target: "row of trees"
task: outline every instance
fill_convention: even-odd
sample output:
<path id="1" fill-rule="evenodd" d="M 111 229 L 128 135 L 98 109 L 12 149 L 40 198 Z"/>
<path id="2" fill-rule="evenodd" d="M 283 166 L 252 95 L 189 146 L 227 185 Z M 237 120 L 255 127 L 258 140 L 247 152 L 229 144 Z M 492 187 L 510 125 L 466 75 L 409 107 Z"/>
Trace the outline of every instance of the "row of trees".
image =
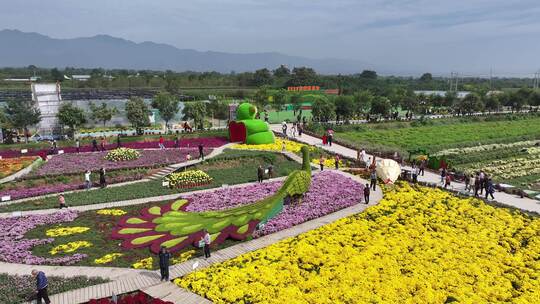
<path id="1" fill-rule="evenodd" d="M 110 106 L 106 103 L 102 103 L 98 105 L 90 103 L 88 112 L 81 108 L 66 102 L 60 106 L 57 116 L 61 125 L 68 128 L 68 135 L 73 136 L 78 129 L 83 126 L 91 120 L 104 126 L 116 115 L 119 113 L 118 109 Z M 12 129 L 23 130 L 27 141 L 30 134 L 29 129 L 32 126 L 38 124 L 41 120 L 41 113 L 33 101 L 27 100 L 16 100 L 12 99 L 7 102 L 6 107 L 2 110 L 0 107 L 0 127 L 4 129 Z M 203 129 L 205 117 L 213 117 L 219 119 L 228 119 L 228 105 L 224 102 L 213 99 L 210 103 L 200 102 L 192 102 L 184 104 L 182 113 L 185 120 L 194 120 L 196 128 Z M 125 107 L 126 118 L 134 128 L 140 132 L 142 128 L 150 126 L 149 116 L 151 112 L 149 107 L 142 98 L 137 97 L 133 97 L 126 102 Z M 155 109 L 159 110 L 160 116 L 165 122 L 166 128 L 170 128 L 170 122 L 179 113 L 179 100 L 167 92 L 161 92 L 154 97 L 150 106 Z"/>
<path id="2" fill-rule="evenodd" d="M 97 69 L 67 68 L 62 70 L 56 69 L 47 69 L 30 66 L 23 68 L 0 68 L 0 79 L 14 77 L 30 77 L 35 74 L 42 77 L 42 81 L 49 82 L 58 80 L 63 82 L 63 88 L 142 88 L 149 87 L 162 89 L 174 94 L 181 88 L 238 87 L 258 87 L 267 85 L 273 88 L 285 88 L 289 86 L 317 85 L 327 88 L 338 88 L 347 95 L 351 95 L 360 90 L 368 90 L 378 95 L 388 95 L 394 88 L 402 88 L 408 90 L 448 90 L 448 78 L 434 76 L 429 73 L 425 73 L 419 77 L 411 77 L 379 76 L 375 71 L 366 70 L 350 75 L 323 75 L 308 67 L 296 67 L 292 68 L 282 65 L 272 70 L 264 68 L 251 72 L 236 73 L 200 72 L 183 72 L 115 69 L 111 70 Z M 475 91 L 482 90 L 495 90 L 526 87 L 532 85 L 532 78 L 495 78 L 491 79 L 469 77 L 460 79 L 459 90 Z M 75 74 L 86 74 L 91 76 L 90 80 L 83 82 L 65 79 L 64 75 L 73 75 Z M 2 83 L 2 86 L 17 86 L 22 84 Z"/>

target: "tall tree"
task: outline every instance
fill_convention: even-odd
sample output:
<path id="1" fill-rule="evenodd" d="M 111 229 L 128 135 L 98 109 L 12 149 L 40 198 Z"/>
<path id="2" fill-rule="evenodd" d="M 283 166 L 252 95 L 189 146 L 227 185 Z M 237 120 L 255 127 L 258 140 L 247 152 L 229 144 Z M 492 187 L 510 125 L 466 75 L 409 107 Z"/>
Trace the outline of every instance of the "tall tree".
<path id="1" fill-rule="evenodd" d="M 341 119 L 348 121 L 352 116 L 354 114 L 355 106 L 353 99 L 349 96 L 338 96 L 334 99 L 336 118 L 337 122 Z"/>
<path id="2" fill-rule="evenodd" d="M 335 104 L 326 98 L 326 96 L 321 95 L 317 95 L 315 99 L 312 103 L 312 116 L 320 122 L 326 122 L 330 120 L 334 117 L 335 113 Z"/>
<path id="3" fill-rule="evenodd" d="M 198 102 L 193 102 L 185 103 L 184 107 L 182 112 L 186 120 L 191 119 L 195 122 L 194 123 L 195 128 L 199 129 L 203 129 L 204 127 L 204 119 L 206 115 L 206 107 L 204 103 L 202 102 L 196 101 Z"/>
<path id="4" fill-rule="evenodd" d="M 384 116 L 388 115 L 391 109 L 391 105 L 389 100 L 385 97 L 379 96 L 373 100 L 370 111 L 373 114 L 378 114 Z"/>
<path id="5" fill-rule="evenodd" d="M 256 92 L 254 97 L 256 105 L 258 106 L 259 110 L 260 111 L 265 108 L 268 103 L 269 95 L 267 86 L 261 86 Z"/>
<path id="6" fill-rule="evenodd" d="M 139 97 L 133 97 L 126 102 L 125 109 L 127 116 L 128 120 L 136 130 L 138 134 L 142 134 L 142 128 L 145 127 L 150 126 L 150 122 L 149 115 L 150 112 L 147 105 L 145 104 L 143 99 Z"/>
<path id="7" fill-rule="evenodd" d="M 363 90 L 356 92 L 353 97 L 353 98 L 355 105 L 355 112 L 359 115 L 365 114 L 368 112 L 375 97 L 369 90 Z"/>
<path id="8" fill-rule="evenodd" d="M 287 82 L 287 86 L 305 86 L 318 85 L 320 81 L 318 76 L 314 69 L 306 67 L 295 67 L 292 72 L 291 77 Z"/>
<path id="9" fill-rule="evenodd" d="M 152 102 L 152 107 L 159 110 L 160 116 L 165 122 L 167 130 L 169 127 L 169 121 L 177 114 L 179 110 L 178 105 L 179 107 L 179 100 L 174 97 L 174 96 L 167 92 L 159 92 L 154 98 Z"/>
<path id="10" fill-rule="evenodd" d="M 25 141 L 28 142 L 28 127 L 38 124 L 41 120 L 41 112 L 37 107 L 34 101 L 30 100 L 20 100 L 10 99 L 7 101 L 7 105 L 5 109 L 5 118 L 9 124 L 15 128 L 19 129 L 23 129 L 25 137 Z"/>
<path id="11" fill-rule="evenodd" d="M 251 83 L 255 86 L 259 86 L 268 85 L 272 83 L 272 75 L 270 71 L 266 68 L 256 70 L 253 76 L 253 83 Z"/>
<path id="12" fill-rule="evenodd" d="M 290 74 L 290 70 L 287 66 L 283 65 L 279 65 L 281 66 L 279 67 L 273 71 L 273 75 L 276 77 L 288 77 Z"/>
<path id="13" fill-rule="evenodd" d="M 114 107 L 110 107 L 104 102 L 100 103 L 102 104 L 98 106 L 91 102 L 89 105 L 91 112 L 91 116 L 92 120 L 100 122 L 102 122 L 103 126 L 105 126 L 108 121 L 112 120 L 113 116 L 118 113 L 118 110 Z"/>
<path id="14" fill-rule="evenodd" d="M 69 127 L 69 134 L 71 138 L 73 138 L 77 128 L 85 124 L 86 120 L 84 112 L 81 108 L 75 106 L 70 103 L 63 103 L 60 107 L 57 114 L 60 124 Z"/>
<path id="15" fill-rule="evenodd" d="M 371 70 L 363 70 L 359 76 L 360 78 L 367 79 L 377 79 L 378 76 L 376 72 Z"/>
<path id="16" fill-rule="evenodd" d="M 272 106 L 276 111 L 279 118 L 279 112 L 283 110 L 283 106 L 286 104 L 287 98 L 287 92 L 283 89 L 279 89 L 274 93 L 272 102 Z"/>
<path id="17" fill-rule="evenodd" d="M 420 78 L 419 80 L 423 82 L 428 82 L 432 81 L 433 78 L 431 73 L 424 73 Z"/>

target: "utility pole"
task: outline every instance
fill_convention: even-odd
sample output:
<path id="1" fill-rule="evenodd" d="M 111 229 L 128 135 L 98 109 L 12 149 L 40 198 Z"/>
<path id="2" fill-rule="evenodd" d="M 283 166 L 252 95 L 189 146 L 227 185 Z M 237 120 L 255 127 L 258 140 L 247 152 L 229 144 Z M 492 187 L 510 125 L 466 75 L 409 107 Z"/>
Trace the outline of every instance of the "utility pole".
<path id="1" fill-rule="evenodd" d="M 533 87 L 534 89 L 538 89 L 540 84 L 540 70 L 538 71 L 534 74 Z"/>
<path id="2" fill-rule="evenodd" d="M 492 81 L 493 75 L 492 68 L 490 68 L 490 82 L 489 80 L 490 91 L 492 91 Z"/>

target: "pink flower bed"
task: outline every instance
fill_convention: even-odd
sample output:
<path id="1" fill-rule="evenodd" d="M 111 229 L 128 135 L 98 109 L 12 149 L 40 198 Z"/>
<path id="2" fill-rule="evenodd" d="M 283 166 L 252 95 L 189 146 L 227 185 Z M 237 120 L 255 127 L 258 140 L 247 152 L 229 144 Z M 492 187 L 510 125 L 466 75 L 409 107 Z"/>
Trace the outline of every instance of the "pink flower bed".
<path id="1" fill-rule="evenodd" d="M 27 188 L 21 185 L 22 187 L 3 191 L 0 191 L 0 196 L 10 196 L 11 200 L 15 200 L 32 197 L 40 196 L 55 193 L 84 189 L 84 185 L 80 182 L 76 183 L 69 183 L 67 184 L 61 183 L 44 185 Z M 107 178 L 107 184 L 113 184 L 136 180 L 144 179 L 144 174 L 138 174 L 130 176 L 116 176 L 111 178 Z M 94 180 L 96 180 L 96 176 L 94 176 Z M 93 185 L 96 186 L 97 182 Z"/>
<path id="2" fill-rule="evenodd" d="M 108 170 L 115 169 L 144 168 L 159 167 L 172 164 L 185 162 L 187 154 L 191 154 L 192 158 L 198 158 L 198 149 L 194 148 L 185 148 L 187 149 L 139 150 L 141 156 L 137 159 L 129 161 L 121 161 L 117 162 L 109 161 L 105 159 L 107 152 L 84 153 L 78 154 L 67 154 L 55 155 L 38 169 L 33 175 L 36 176 L 47 176 L 65 174 L 82 173 L 88 170 L 94 171 L 103 167 Z M 213 150 L 207 148 L 203 150 L 206 156 Z"/>
<path id="3" fill-rule="evenodd" d="M 206 148 L 214 148 L 222 146 L 228 143 L 227 139 L 222 137 L 209 137 L 207 138 L 186 138 L 180 139 L 179 144 L 181 148 L 188 148 L 192 147 L 196 148 L 200 143 Z M 0 155 L 4 158 L 9 158 L 23 156 L 40 156 L 45 160 L 48 153 L 49 149 L 28 149 L 28 153 L 22 155 L 19 150 L 0 150 Z M 157 139 L 156 141 L 132 142 L 122 142 L 122 147 L 126 147 L 136 149 L 148 149 L 159 148 Z M 65 154 L 76 153 L 76 147 L 60 147 L 59 149 L 64 151 Z M 80 152 L 92 152 L 92 145 L 81 146 Z M 168 140 L 164 142 L 166 148 L 174 148 L 174 141 Z M 106 145 L 106 149 L 109 150 L 116 148 L 116 143 L 114 138 L 113 142 Z M 98 138 L 98 146 L 100 142 Z"/>
<path id="4" fill-rule="evenodd" d="M 47 258 L 34 256 L 31 251 L 34 246 L 40 245 L 52 242 L 54 238 L 36 239 L 24 239 L 24 235 L 29 231 L 41 225 L 47 225 L 65 222 L 71 222 L 79 215 L 74 211 L 60 211 L 56 213 L 44 215 L 35 215 L 19 217 L 0 218 L 0 260 L 4 262 L 30 264 L 39 265 L 44 264 L 67 265 L 75 263 L 87 257 L 85 254 L 77 254 L 55 258 Z"/>
<path id="5" fill-rule="evenodd" d="M 279 231 L 351 206 L 363 200 L 363 191 L 364 185 L 348 177 L 330 171 L 326 171 L 313 176 L 312 183 L 301 204 L 293 206 L 285 205 L 283 211 L 267 223 L 263 229 L 255 231 L 254 236 L 257 237 Z M 281 187 L 282 182 L 270 182 L 242 187 L 227 188 L 191 195 L 185 197 L 189 202 L 185 210 L 194 212 L 199 211 L 221 210 L 252 203 L 271 195 Z"/>

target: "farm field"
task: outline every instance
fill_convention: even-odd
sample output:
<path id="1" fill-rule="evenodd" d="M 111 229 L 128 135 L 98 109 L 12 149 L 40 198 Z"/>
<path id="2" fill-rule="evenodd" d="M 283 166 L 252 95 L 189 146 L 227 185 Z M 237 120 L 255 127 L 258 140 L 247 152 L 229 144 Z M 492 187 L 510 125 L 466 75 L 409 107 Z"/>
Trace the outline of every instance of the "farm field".
<path id="1" fill-rule="evenodd" d="M 335 135 L 336 139 L 360 148 L 364 148 L 368 151 L 398 151 L 407 156 L 409 151 L 424 150 L 432 156 L 444 159 L 450 168 L 460 173 L 472 174 L 478 171 L 484 171 L 498 183 L 505 183 L 527 189 L 540 190 L 540 154 L 539 150 L 540 136 L 540 116 L 526 116 L 510 120 L 500 119 L 493 121 L 462 121 L 455 119 L 448 121 L 435 122 L 431 125 L 420 125 L 416 123 L 392 123 L 364 126 L 346 126 L 336 128 Z"/>

